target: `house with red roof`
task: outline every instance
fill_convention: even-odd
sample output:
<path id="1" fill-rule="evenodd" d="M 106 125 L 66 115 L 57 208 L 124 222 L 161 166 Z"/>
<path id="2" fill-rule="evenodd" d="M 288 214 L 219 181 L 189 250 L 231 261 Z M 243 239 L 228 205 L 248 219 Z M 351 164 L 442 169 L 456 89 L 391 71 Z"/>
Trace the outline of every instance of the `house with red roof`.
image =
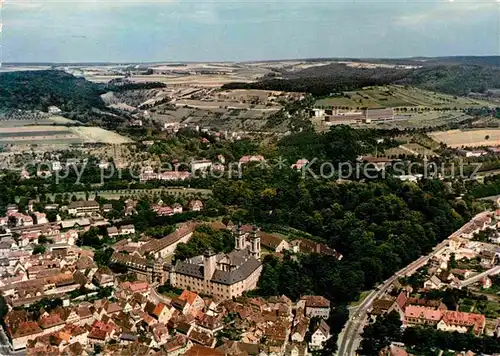
<path id="1" fill-rule="evenodd" d="M 453 332 L 456 331 L 460 333 L 465 333 L 471 330 L 475 335 L 481 335 L 484 331 L 486 320 L 485 316 L 480 314 L 462 312 L 454 311 L 446 311 L 443 316 L 441 321 L 437 325 L 437 329 L 440 330 Z"/>
<path id="2" fill-rule="evenodd" d="M 443 310 L 435 310 L 420 306 L 414 305 L 410 305 L 405 308 L 405 314 L 404 324 L 407 326 L 414 326 L 419 325 L 434 326 L 438 324 L 443 316 Z"/>
<path id="3" fill-rule="evenodd" d="M 196 293 L 185 289 L 179 297 L 178 299 L 186 302 L 186 308 L 184 308 L 184 314 L 193 314 L 194 312 L 203 310 L 205 305 L 204 300 Z"/>
<path id="4" fill-rule="evenodd" d="M 265 158 L 261 155 L 254 155 L 250 156 L 244 156 L 240 158 L 239 162 L 240 166 L 242 164 L 246 164 L 252 162 L 260 162 L 265 161 Z"/>
<path id="5" fill-rule="evenodd" d="M 171 317 L 175 309 L 162 303 L 158 303 L 154 309 L 151 314 L 159 323 L 167 324 Z"/>
<path id="6" fill-rule="evenodd" d="M 324 319 L 328 319 L 330 312 L 330 301 L 322 296 L 302 296 L 300 300 L 297 304 L 297 308 L 303 309 L 305 311 L 305 315 L 310 318 L 316 317 L 320 317 Z"/>

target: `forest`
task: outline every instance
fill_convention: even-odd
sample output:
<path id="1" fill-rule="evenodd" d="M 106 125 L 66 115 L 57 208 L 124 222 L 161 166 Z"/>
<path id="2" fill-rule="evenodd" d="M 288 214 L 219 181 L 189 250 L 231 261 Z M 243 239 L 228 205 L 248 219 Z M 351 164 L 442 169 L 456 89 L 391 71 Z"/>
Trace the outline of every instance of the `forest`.
<path id="1" fill-rule="evenodd" d="M 45 70 L 40 71 L 34 71 L 12 72 L 0 73 L 0 110 L 7 109 L 38 110 L 47 111 L 48 107 L 53 105 L 57 106 L 63 111 L 84 111 L 94 108 L 98 108 L 102 109 L 106 106 L 99 96 L 104 93 L 101 87 L 82 78 L 78 78 L 61 71 Z"/>
<path id="2" fill-rule="evenodd" d="M 15 110 L 38 110 L 46 112 L 50 106 L 56 106 L 61 109 L 65 117 L 85 123 L 92 122 L 97 123 L 101 126 L 110 129 L 116 129 L 125 119 L 130 118 L 130 114 L 106 106 L 100 95 L 108 91 L 122 92 L 129 90 L 159 88 L 164 88 L 165 84 L 156 82 L 142 83 L 117 82 L 105 84 L 94 83 L 80 77 L 76 77 L 63 71 L 55 70 L 41 70 L 39 71 L 24 71 L 0 73 L 0 112 Z"/>
<path id="3" fill-rule="evenodd" d="M 455 200 L 443 182 L 436 180 L 427 180 L 417 183 L 402 182 L 391 177 L 338 182 L 331 179 L 317 179 L 286 168 L 253 166 L 245 169 L 241 179 L 223 179 L 214 183 L 213 196 L 230 210 L 231 220 L 257 224 L 265 229 L 280 226 L 289 226 L 308 233 L 343 254 L 343 259 L 339 261 L 330 257 L 316 255 L 284 256 L 283 260 L 272 256 L 265 256 L 263 269 L 256 294 L 265 296 L 285 294 L 294 300 L 304 294 L 324 295 L 337 306 L 345 305 L 357 299 L 361 291 L 371 289 L 396 271 L 430 251 L 434 246 L 460 227 L 475 213 L 470 200 Z M 354 163 L 358 156 L 372 150 L 377 134 L 370 130 L 356 130 L 346 127 L 338 126 L 325 133 L 304 132 L 290 135 L 279 141 L 274 154 L 291 162 L 304 157 L 317 157 L 319 162 L 325 161 Z"/>
<path id="4" fill-rule="evenodd" d="M 411 85 L 425 89 L 455 95 L 467 95 L 472 92 L 484 93 L 487 89 L 500 88 L 500 67 L 486 65 L 456 64 L 451 63 L 427 66 L 421 68 L 409 69 L 376 68 L 372 69 L 348 67 L 342 64 L 332 64 L 309 68 L 293 73 L 282 73 L 283 79 L 268 78 L 254 83 L 229 83 L 222 87 L 228 89 L 258 89 L 277 90 L 297 92 L 308 92 L 317 97 L 322 97 L 345 91 L 356 90 L 363 87 L 392 84 Z"/>

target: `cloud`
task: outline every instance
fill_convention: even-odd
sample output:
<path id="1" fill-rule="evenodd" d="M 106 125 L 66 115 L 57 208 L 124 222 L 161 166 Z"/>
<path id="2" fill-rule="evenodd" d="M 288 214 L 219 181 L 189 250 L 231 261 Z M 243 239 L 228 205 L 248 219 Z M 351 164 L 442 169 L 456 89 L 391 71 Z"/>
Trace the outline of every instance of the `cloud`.
<path id="1" fill-rule="evenodd" d="M 464 21 L 464 17 L 465 15 L 469 16 L 480 13 L 486 13 L 492 10 L 497 10 L 498 12 L 499 7 L 498 3 L 476 2 L 451 2 L 447 3 L 438 3 L 427 6 L 425 10 L 414 13 L 405 14 L 396 17 L 395 22 L 396 25 L 410 26 L 422 26 L 430 22 L 434 22 L 459 23 Z"/>

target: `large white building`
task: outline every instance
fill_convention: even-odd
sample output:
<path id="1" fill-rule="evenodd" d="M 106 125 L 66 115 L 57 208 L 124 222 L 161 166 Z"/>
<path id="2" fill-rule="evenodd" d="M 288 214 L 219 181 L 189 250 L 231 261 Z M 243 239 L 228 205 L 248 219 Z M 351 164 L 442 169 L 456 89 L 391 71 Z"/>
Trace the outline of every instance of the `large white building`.
<path id="1" fill-rule="evenodd" d="M 181 262 L 180 260 L 172 269 L 170 276 L 171 285 L 177 288 L 187 289 L 200 293 L 216 296 L 223 299 L 229 299 L 240 296 L 246 291 L 251 290 L 256 288 L 262 269 L 262 265 L 260 261 L 260 238 L 256 235 L 256 230 L 252 233 L 244 233 L 239 229 L 235 234 L 235 250 L 227 254 L 222 253 L 216 254 L 210 251 L 204 255 L 195 257 Z"/>
<path id="2" fill-rule="evenodd" d="M 100 211 L 100 204 L 93 200 L 88 200 L 90 201 L 77 201 L 71 202 L 68 206 L 68 212 L 70 215 L 77 216 L 84 216 L 91 215 Z"/>

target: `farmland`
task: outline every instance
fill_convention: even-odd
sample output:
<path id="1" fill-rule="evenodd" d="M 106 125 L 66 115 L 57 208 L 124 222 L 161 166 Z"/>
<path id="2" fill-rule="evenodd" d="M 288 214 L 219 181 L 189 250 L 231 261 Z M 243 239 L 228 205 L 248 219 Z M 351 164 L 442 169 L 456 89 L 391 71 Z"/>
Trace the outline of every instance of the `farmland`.
<path id="1" fill-rule="evenodd" d="M 111 143 L 118 144 L 131 142 L 128 138 L 124 137 L 112 132 L 96 127 L 72 127 L 43 125 L 31 126 L 13 127 L 9 125 L 9 121 L 0 122 L 0 143 L 16 145 L 49 144 L 63 144 L 102 143 Z M 7 126 L 2 124 L 7 122 Z"/>
<path id="2" fill-rule="evenodd" d="M 408 155 L 406 156 L 412 155 L 419 156 L 419 155 L 423 156 L 434 157 L 438 155 L 433 151 L 417 143 L 409 143 L 407 144 L 403 144 L 397 147 L 389 149 L 385 151 L 385 155 L 390 157 L 402 155 Z"/>
<path id="3" fill-rule="evenodd" d="M 424 112 L 410 112 L 403 115 L 398 115 L 396 120 L 394 120 L 376 123 L 376 127 L 382 129 L 388 129 L 397 128 L 401 129 L 433 127 L 452 124 L 458 124 L 472 117 L 460 111 L 448 111 L 444 112 L 438 111 L 426 111 Z"/>
<path id="4" fill-rule="evenodd" d="M 350 109 L 356 109 L 365 107 L 370 108 L 381 108 L 385 107 L 402 108 L 421 108 L 442 109 L 446 108 L 455 109 L 461 109 L 470 107 L 491 106 L 495 105 L 489 102 L 428 91 L 413 87 L 394 85 L 389 86 L 371 87 L 356 91 L 345 92 L 340 96 L 325 98 L 316 101 L 316 107 L 346 107 Z"/>
<path id="5" fill-rule="evenodd" d="M 435 141 L 444 143 L 450 147 L 454 148 L 467 147 L 492 146 L 500 145 L 500 129 L 483 129 L 479 130 L 455 130 L 435 132 L 429 134 Z"/>

